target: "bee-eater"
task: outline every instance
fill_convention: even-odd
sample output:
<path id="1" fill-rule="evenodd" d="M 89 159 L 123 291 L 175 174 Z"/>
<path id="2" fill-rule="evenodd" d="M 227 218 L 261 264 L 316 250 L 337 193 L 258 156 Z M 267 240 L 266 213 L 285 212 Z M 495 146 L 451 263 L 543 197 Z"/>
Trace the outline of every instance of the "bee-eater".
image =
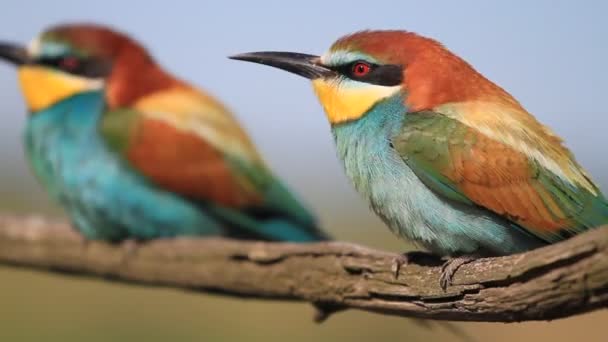
<path id="1" fill-rule="evenodd" d="M 230 58 L 273 66 L 309 78 L 328 118 L 338 151 L 346 172 L 356 188 L 368 201 L 373 211 L 398 235 L 413 241 L 437 254 L 453 258 L 445 264 L 441 284 L 445 289 L 459 266 L 475 257 L 513 254 L 560 241 L 608 222 L 608 203 L 596 185 L 555 133 L 535 119 L 518 101 L 435 40 L 406 31 L 363 31 L 339 39 L 323 56 L 283 52 L 261 52 L 241 54 Z"/>
<path id="2" fill-rule="evenodd" d="M 6 43 L 0 44 L 0 57 L 17 66 L 20 85 L 30 112 L 24 137 L 27 156 L 34 172 L 53 198 L 59 201 L 76 227 L 86 238 L 115 241 L 152 239 L 161 237 L 222 235 L 240 238 L 303 242 L 325 239 L 326 235 L 318 229 L 313 217 L 273 175 L 231 113 L 217 100 L 165 71 L 138 42 L 123 34 L 102 26 L 74 24 L 58 26 L 45 31 L 27 47 Z"/>

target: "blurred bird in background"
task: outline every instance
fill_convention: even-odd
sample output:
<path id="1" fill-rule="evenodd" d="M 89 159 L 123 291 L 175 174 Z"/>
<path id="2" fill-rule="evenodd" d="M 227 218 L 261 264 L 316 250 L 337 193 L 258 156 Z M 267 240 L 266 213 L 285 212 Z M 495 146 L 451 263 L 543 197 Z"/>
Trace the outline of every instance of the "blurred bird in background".
<path id="1" fill-rule="evenodd" d="M 444 264 L 441 285 L 447 288 L 459 266 L 478 257 L 513 254 L 560 241 L 608 222 L 608 203 L 596 185 L 555 133 L 539 122 L 507 92 L 484 77 L 470 65 L 434 40 L 406 31 L 363 31 L 339 39 L 323 56 L 284 52 L 259 52 L 236 55 L 230 58 L 274 66 L 310 79 L 329 120 L 339 155 L 343 162 L 346 173 L 356 188 L 368 201 L 371 207 L 396 235 L 414 241 L 437 255 L 453 257 Z M 407 261 L 407 255 L 396 262 L 397 275 L 399 265 Z"/>
<path id="2" fill-rule="evenodd" d="M 77 229 L 87 238 L 115 241 L 152 239 L 161 237 L 222 235 L 239 238 L 301 242 L 321 240 L 328 238 L 317 226 L 313 217 L 269 170 L 248 137 L 225 107 L 211 96 L 174 77 L 159 66 L 139 43 L 123 34 L 102 26 L 74 24 L 55 27 L 44 32 L 27 47 L 5 43 L 0 43 L 0 57 L 17 67 L 20 85 L 30 112 L 24 138 L 27 156 L 34 172 L 53 198 L 57 199 L 66 211 Z"/>

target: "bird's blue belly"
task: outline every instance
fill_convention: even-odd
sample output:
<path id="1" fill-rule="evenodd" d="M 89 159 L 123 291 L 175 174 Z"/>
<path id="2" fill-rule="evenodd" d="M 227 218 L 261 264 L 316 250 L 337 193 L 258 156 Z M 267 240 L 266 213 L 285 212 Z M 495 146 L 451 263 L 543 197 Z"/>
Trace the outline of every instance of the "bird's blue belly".
<path id="1" fill-rule="evenodd" d="M 333 126 L 333 132 L 339 156 L 343 161 L 346 173 L 356 188 L 368 201 L 373 211 L 380 216 L 393 232 L 400 236 L 417 243 L 437 254 L 444 255 L 471 254 L 480 253 L 485 254 L 504 255 L 528 250 L 540 246 L 539 241 L 522 231 L 511 223 L 484 209 L 452 202 L 439 196 L 426 187 L 391 146 L 390 139 L 397 134 L 401 127 L 406 111 L 401 96 L 395 96 L 377 105 L 361 119 Z"/>
<path id="2" fill-rule="evenodd" d="M 96 239 L 120 240 L 125 238 L 144 239 L 181 235 L 196 235 L 219 234 L 220 227 L 206 216 L 193 204 L 173 194 L 160 190 L 132 171 L 119 156 L 108 150 L 98 131 L 98 122 L 103 111 L 103 95 L 97 91 L 75 96 L 41 112 L 31 114 L 25 133 L 27 155 L 35 173 L 53 197 L 61 203 L 78 229 L 88 238 Z"/>

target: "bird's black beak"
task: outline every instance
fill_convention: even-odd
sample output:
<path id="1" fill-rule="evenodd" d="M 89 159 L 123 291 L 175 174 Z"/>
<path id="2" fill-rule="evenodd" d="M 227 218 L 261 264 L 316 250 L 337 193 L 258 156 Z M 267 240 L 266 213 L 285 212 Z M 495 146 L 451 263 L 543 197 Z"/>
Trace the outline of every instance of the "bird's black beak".
<path id="1" fill-rule="evenodd" d="M 8 43 L 0 42 L 0 59 L 7 60 L 6 61 L 18 66 L 28 63 L 30 59 L 28 52 L 26 48 L 19 45 Z"/>
<path id="2" fill-rule="evenodd" d="M 322 65 L 318 56 L 298 53 L 286 52 L 253 52 L 229 56 L 230 59 L 252 62 L 266 65 L 278 68 L 304 77 L 312 80 L 313 79 L 328 77 L 336 73 L 334 71 Z"/>

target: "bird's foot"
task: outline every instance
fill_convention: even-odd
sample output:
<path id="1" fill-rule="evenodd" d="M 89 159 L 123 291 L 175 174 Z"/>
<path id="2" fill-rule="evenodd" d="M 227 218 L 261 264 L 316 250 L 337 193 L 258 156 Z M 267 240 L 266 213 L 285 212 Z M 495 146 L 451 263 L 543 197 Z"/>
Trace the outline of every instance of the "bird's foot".
<path id="1" fill-rule="evenodd" d="M 402 253 L 404 254 L 400 254 L 397 256 L 392 260 L 391 271 L 393 275 L 395 280 L 398 279 L 400 270 L 403 266 L 408 264 L 410 260 L 407 253 Z"/>
<path id="2" fill-rule="evenodd" d="M 446 291 L 448 286 L 452 286 L 452 281 L 455 274 L 460 267 L 479 258 L 475 256 L 462 256 L 458 257 L 449 259 L 442 265 L 441 270 L 440 285 L 443 290 Z"/>

